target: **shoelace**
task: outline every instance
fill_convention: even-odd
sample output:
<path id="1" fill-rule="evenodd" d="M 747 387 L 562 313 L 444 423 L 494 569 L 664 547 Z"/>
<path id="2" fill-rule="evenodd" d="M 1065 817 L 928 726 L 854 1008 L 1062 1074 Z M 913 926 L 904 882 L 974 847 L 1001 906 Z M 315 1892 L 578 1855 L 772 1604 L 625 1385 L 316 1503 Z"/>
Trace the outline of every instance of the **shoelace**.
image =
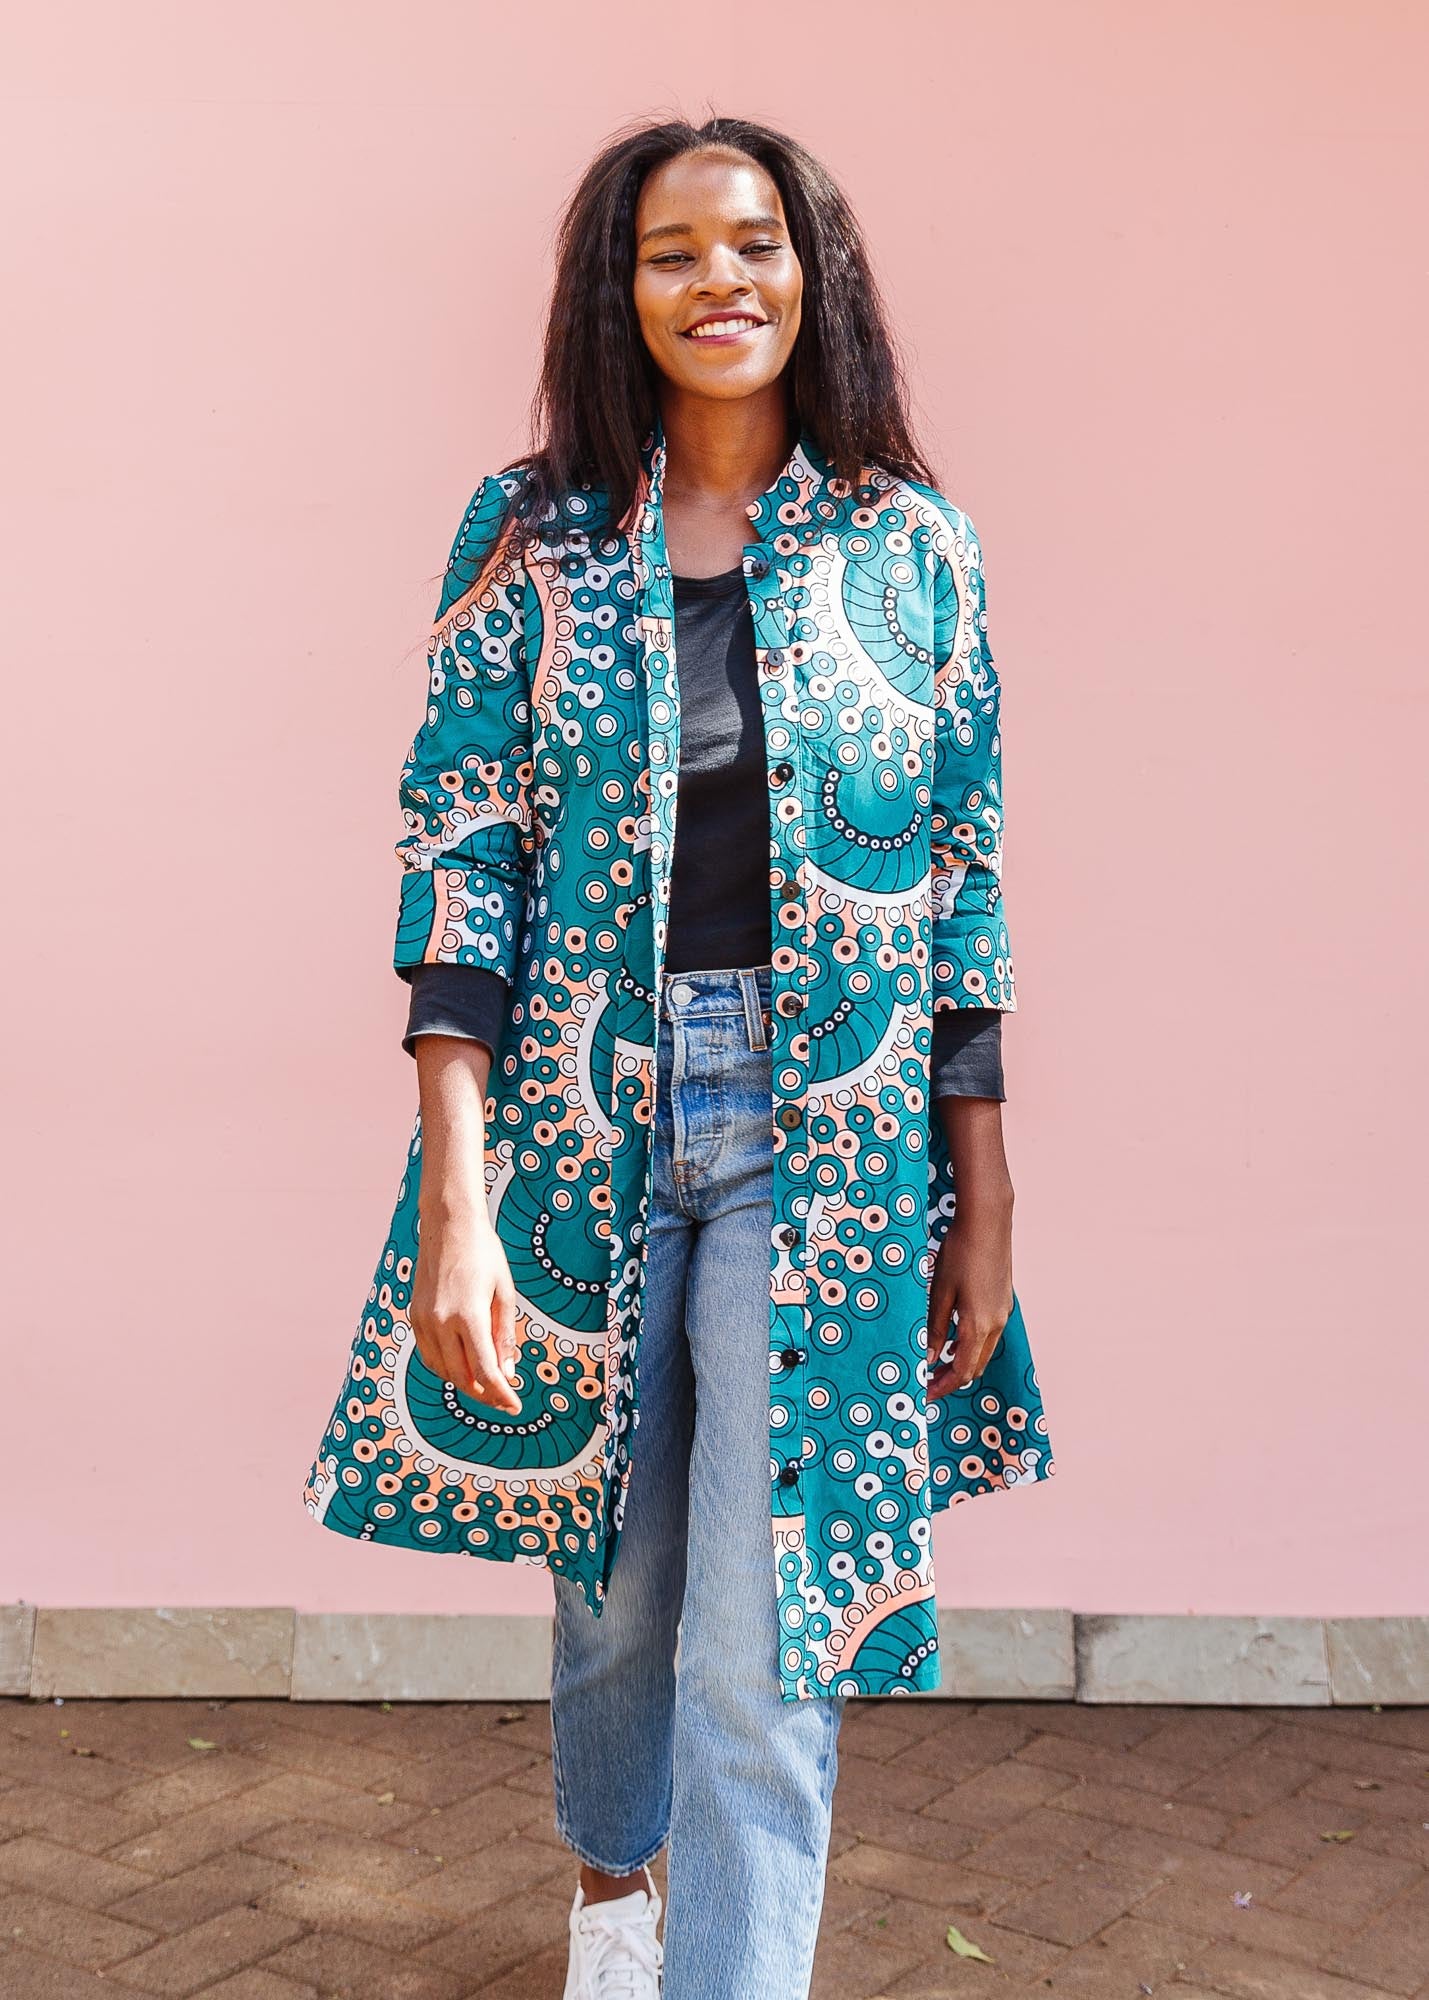
<path id="1" fill-rule="evenodd" d="M 580 1931 L 589 1948 L 588 1958 L 594 2000 L 642 2000 L 646 1982 L 637 1975 L 659 1973 L 664 1950 L 648 1921 L 649 1903 L 644 1916 L 610 1920 L 603 1915 L 601 1902 L 583 1907 L 579 1920 Z"/>

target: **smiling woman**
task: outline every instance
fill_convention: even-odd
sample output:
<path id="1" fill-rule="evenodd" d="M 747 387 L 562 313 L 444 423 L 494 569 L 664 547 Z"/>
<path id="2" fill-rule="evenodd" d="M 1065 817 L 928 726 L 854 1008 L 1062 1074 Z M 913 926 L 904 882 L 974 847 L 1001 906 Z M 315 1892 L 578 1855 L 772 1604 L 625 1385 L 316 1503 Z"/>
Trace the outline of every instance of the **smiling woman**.
<path id="1" fill-rule="evenodd" d="M 997 1030 L 1016 1000 L 1002 903 L 999 686 L 986 636 L 980 547 L 968 517 L 936 487 L 910 434 L 894 349 L 852 212 L 825 170 L 790 138 L 742 120 L 639 127 L 592 163 L 563 220 L 537 408 L 540 448 L 480 480 L 455 537 L 430 640 L 426 707 L 401 775 L 403 871 L 395 963 L 409 981 L 420 1104 L 387 1242 L 306 1494 L 316 1519 L 357 1539 L 545 1566 L 555 1596 L 551 1721 L 557 1829 L 579 1862 L 565 2000 L 657 2000 L 677 2000 L 807 1994 L 821 1907 L 841 1715 L 849 1697 L 921 1693 L 940 1684 L 931 1523 L 936 1510 L 1052 1471 L 1036 1378 L 1011 1279 L 1011 1184 L 1002 1143 Z M 667 1929 L 649 1863 L 671 1842 Z"/>

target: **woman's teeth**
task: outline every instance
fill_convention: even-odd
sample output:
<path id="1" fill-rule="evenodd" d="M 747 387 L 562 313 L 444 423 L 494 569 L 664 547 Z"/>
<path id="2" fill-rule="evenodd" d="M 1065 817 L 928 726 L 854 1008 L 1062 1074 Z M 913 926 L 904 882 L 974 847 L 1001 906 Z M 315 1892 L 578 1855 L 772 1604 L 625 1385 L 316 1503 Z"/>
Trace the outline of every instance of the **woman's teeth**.
<path id="1" fill-rule="evenodd" d="M 688 337 L 695 339 L 737 333 L 757 326 L 763 323 L 746 317 L 705 323 L 692 329 Z"/>

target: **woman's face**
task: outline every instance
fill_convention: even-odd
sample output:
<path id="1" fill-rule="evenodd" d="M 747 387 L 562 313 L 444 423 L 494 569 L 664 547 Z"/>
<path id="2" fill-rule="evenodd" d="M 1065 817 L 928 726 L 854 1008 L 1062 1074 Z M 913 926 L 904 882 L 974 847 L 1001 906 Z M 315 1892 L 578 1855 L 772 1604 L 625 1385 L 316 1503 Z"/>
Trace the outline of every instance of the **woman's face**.
<path id="1" fill-rule="evenodd" d="M 655 363 L 670 383 L 693 395 L 732 401 L 765 390 L 782 375 L 801 325 L 802 269 L 791 243 L 777 186 L 763 168 L 746 156 L 706 151 L 679 156 L 649 174 L 637 202 L 634 298 L 643 337 Z"/>

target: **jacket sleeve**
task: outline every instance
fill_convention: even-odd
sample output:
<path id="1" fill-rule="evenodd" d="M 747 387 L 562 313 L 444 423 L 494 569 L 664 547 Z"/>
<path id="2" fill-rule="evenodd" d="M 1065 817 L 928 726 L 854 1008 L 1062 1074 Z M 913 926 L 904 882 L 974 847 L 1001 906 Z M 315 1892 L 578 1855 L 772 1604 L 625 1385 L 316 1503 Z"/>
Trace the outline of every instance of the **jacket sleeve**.
<path id="1" fill-rule="evenodd" d="M 936 572 L 934 619 L 934 744 L 932 790 L 931 978 L 933 1011 L 956 1007 L 1016 1011 L 1015 986 L 1001 890 L 1003 839 L 999 684 L 987 638 L 981 546 L 967 516 L 945 503 L 950 545 Z"/>
<path id="2" fill-rule="evenodd" d="M 428 649 L 427 709 L 400 774 L 399 795 L 405 830 L 395 849 L 403 867 L 393 963 L 400 976 L 421 964 L 478 966 L 514 980 L 527 873 L 534 850 L 532 716 L 525 643 L 525 578 L 522 565 L 509 554 L 500 533 L 509 490 L 494 474 L 481 481 L 453 542 Z"/>

